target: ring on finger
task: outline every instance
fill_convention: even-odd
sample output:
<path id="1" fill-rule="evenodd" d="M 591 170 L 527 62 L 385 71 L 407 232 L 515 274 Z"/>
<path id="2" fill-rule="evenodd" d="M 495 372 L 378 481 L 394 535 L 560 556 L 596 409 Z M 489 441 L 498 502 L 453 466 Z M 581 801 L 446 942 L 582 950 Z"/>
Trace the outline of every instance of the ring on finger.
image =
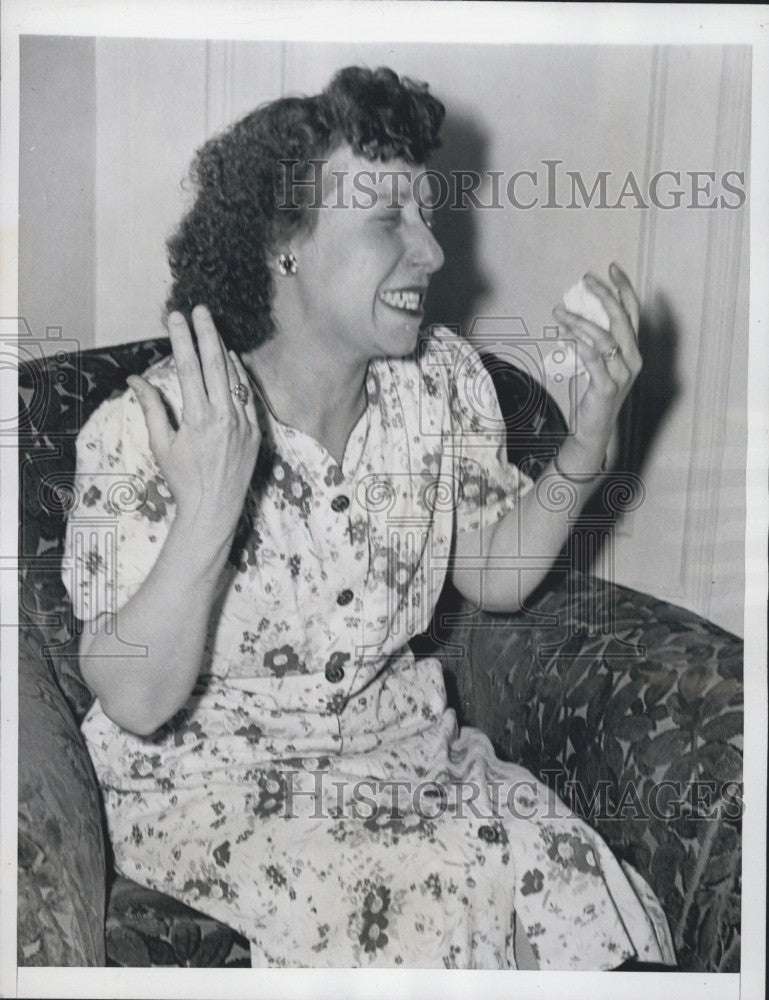
<path id="1" fill-rule="evenodd" d="M 619 345 L 615 343 L 609 351 L 602 353 L 601 358 L 606 362 L 613 360 L 622 353 L 622 349 Z"/>
<path id="2" fill-rule="evenodd" d="M 249 398 L 248 389 L 242 382 L 238 382 L 234 387 L 231 387 L 230 392 L 236 400 L 244 406 L 247 404 Z"/>

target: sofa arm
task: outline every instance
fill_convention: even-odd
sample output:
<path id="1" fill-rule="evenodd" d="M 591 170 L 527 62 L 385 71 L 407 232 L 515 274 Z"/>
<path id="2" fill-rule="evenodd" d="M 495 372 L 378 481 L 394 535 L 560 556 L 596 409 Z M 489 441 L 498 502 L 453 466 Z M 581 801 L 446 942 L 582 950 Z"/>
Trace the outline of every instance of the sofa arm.
<path id="1" fill-rule="evenodd" d="M 742 641 L 688 611 L 587 575 L 572 573 L 568 578 L 551 576 L 531 602 L 527 611 L 516 615 L 489 615 L 461 606 L 449 617 L 443 657 L 462 722 L 486 731 L 499 754 L 545 779 L 600 832 L 618 856 L 632 864 L 651 884 L 668 916 L 681 968 L 692 971 L 739 971 L 742 690 Z M 585 625 L 599 626 L 592 634 Z"/>
<path id="2" fill-rule="evenodd" d="M 98 787 L 83 738 L 44 653 L 41 630 L 27 626 L 20 629 L 19 652 L 19 812 L 18 845 L 18 964 L 44 966 L 103 966 L 105 962 L 104 930 L 105 912 L 105 844 Z"/>

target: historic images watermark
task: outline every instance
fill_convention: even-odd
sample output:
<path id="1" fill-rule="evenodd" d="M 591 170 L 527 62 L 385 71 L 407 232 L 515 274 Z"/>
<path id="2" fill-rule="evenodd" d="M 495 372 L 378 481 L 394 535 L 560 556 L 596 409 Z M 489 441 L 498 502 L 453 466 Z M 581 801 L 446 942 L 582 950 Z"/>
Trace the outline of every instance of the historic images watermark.
<path id="1" fill-rule="evenodd" d="M 665 822 L 680 820 L 709 821 L 716 819 L 738 822 L 744 816 L 745 806 L 741 782 L 734 780 L 719 782 L 712 780 L 626 782 L 619 786 L 605 779 L 590 786 L 565 777 L 565 771 L 548 774 L 560 797 L 532 777 L 513 781 L 429 780 L 361 778 L 357 780 L 335 777 L 333 772 L 320 767 L 307 770 L 271 770 L 268 780 L 271 806 L 285 818 L 347 819 L 378 824 L 402 823 L 407 826 L 444 817 L 459 820 L 550 820 L 571 818 L 574 811 L 591 821 L 659 820 Z"/>
<path id="2" fill-rule="evenodd" d="M 456 169 L 445 172 L 430 168 L 416 171 L 378 168 L 357 171 L 327 170 L 329 160 L 312 158 L 305 163 L 297 159 L 279 160 L 282 171 L 277 183 L 281 199 L 279 208 L 285 210 L 332 208 L 370 209 L 378 206 L 391 210 L 400 209 L 409 194 L 421 208 L 462 210 L 473 209 L 583 209 L 614 210 L 741 209 L 747 202 L 745 171 L 733 169 L 723 171 L 663 169 L 647 176 L 630 171 L 621 174 L 606 170 L 590 173 L 568 169 L 561 159 L 544 159 L 529 169 L 479 171 Z"/>

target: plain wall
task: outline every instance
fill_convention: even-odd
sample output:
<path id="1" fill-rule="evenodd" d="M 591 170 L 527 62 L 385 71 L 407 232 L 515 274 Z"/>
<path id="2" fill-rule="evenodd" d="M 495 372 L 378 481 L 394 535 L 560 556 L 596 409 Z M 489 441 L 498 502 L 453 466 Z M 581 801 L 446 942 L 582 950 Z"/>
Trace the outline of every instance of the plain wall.
<path id="1" fill-rule="evenodd" d="M 44 353 L 52 353 L 62 345 L 59 337 L 91 347 L 95 342 L 95 216 L 96 89 L 95 66 L 96 42 L 94 38 L 22 36 L 20 46 L 19 310 Z"/>

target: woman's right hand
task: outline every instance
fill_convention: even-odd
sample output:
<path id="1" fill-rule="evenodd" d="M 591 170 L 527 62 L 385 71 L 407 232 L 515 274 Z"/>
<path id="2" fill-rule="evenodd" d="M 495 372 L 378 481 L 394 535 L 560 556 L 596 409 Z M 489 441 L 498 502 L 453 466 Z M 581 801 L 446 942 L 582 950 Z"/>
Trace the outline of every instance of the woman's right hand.
<path id="1" fill-rule="evenodd" d="M 253 473 L 262 437 L 247 373 L 237 355 L 226 351 L 207 308 L 198 304 L 192 314 L 200 357 L 199 361 L 189 328 L 183 316 L 177 311 L 169 315 L 169 331 L 181 389 L 183 408 L 178 430 L 172 428 L 161 396 L 157 389 L 141 376 L 131 376 L 127 381 L 136 394 L 147 423 L 150 444 L 159 468 L 176 502 L 176 517 L 207 542 L 219 546 L 232 539 Z M 230 391 L 239 383 L 248 388 L 248 399 L 244 405 Z"/>

